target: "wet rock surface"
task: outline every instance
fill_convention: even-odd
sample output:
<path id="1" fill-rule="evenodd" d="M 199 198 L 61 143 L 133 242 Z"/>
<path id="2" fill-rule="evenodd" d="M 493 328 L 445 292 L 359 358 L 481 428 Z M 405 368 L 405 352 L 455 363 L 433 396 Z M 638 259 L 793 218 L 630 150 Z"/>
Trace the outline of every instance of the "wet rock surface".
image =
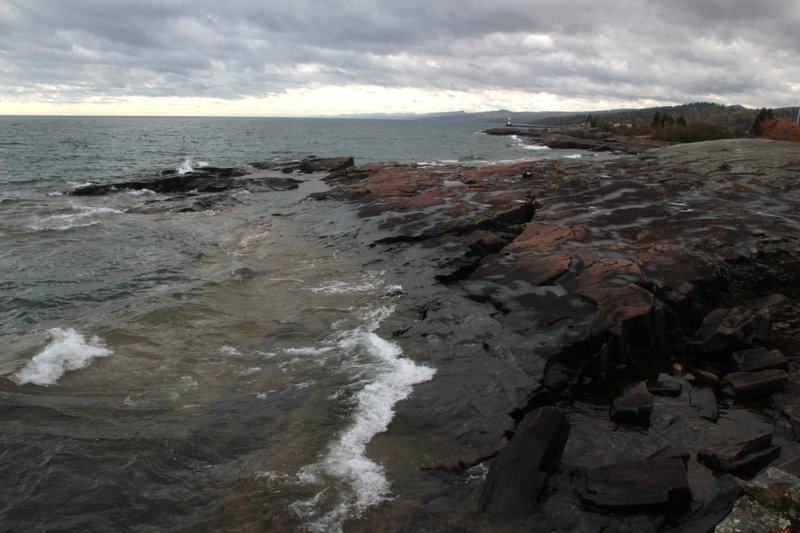
<path id="1" fill-rule="evenodd" d="M 296 190 L 311 174 L 346 169 L 354 163 L 352 157 L 319 158 L 310 157 L 299 160 L 276 160 L 250 163 L 242 167 L 217 167 L 205 166 L 187 171 L 172 169 L 164 170 L 157 175 L 113 183 L 85 185 L 65 192 L 73 196 L 99 196 L 123 193 L 137 193 L 153 195 L 143 206 L 134 210 L 144 214 L 162 212 L 194 212 L 225 208 L 237 202 L 236 194 L 244 192 L 264 193 Z"/>
<path id="2" fill-rule="evenodd" d="M 522 127 L 508 126 L 485 130 L 485 133 L 492 135 L 515 135 L 523 139 L 526 144 L 545 146 L 555 149 L 577 149 L 604 152 L 613 152 L 631 154 L 637 154 L 653 148 L 669 145 L 670 143 L 655 140 L 645 137 L 634 137 L 613 135 L 598 128 L 574 127 L 570 128 L 536 127 Z"/>
<path id="3" fill-rule="evenodd" d="M 720 519 L 719 486 L 711 470 L 697 461 L 697 453 L 726 441 L 740 442 L 760 432 L 772 438 L 751 467 L 800 455 L 800 380 L 796 379 L 800 340 L 800 215 L 800 158 L 795 144 L 755 140 L 731 140 L 660 148 L 635 155 L 591 162 L 551 160 L 485 168 L 375 164 L 337 170 L 327 178 L 332 188 L 314 196 L 316 217 L 329 220 L 313 227 L 320 238 L 361 255 L 365 268 L 382 270 L 405 291 L 395 302 L 412 318 L 384 326 L 410 357 L 438 368 L 434 380 L 418 385 L 411 397 L 397 405 L 394 422 L 369 448 L 395 481 L 396 498 L 346 524 L 348 530 L 598 531 L 610 527 L 658 530 L 679 525 L 709 505 L 704 521 Z M 559 406 L 571 428 L 559 468 L 551 474 L 532 514 L 500 516 L 480 512 L 487 462 L 507 450 L 528 414 L 545 405 Z M 679 464 L 687 483 L 672 465 L 665 477 L 676 481 L 679 504 L 625 505 L 611 513 L 576 489 L 576 480 L 592 469 L 646 462 L 644 458 L 669 445 L 680 446 L 692 456 L 687 465 L 670 457 L 657 460 Z M 740 369 L 733 353 L 780 349 L 786 360 L 780 387 L 761 389 L 758 396 L 721 396 L 721 380 Z M 612 402 L 630 383 L 672 380 L 682 385 L 669 396 L 653 395 L 649 427 L 618 425 L 608 419 Z M 412 483 L 396 458 L 399 454 L 419 468 Z"/>

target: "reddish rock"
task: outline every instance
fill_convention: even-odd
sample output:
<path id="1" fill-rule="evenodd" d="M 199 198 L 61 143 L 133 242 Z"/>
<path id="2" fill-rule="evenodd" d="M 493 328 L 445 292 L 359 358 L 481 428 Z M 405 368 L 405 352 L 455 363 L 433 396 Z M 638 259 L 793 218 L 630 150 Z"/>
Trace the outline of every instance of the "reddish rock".
<path id="1" fill-rule="evenodd" d="M 740 474 L 756 471 L 769 463 L 780 455 L 781 447 L 772 445 L 772 434 L 764 433 L 751 438 L 739 441 L 729 440 L 697 451 L 697 461 L 716 472 Z"/>
<path id="2" fill-rule="evenodd" d="M 736 398 L 750 398 L 767 395 L 781 390 L 785 387 L 789 380 L 789 376 L 785 371 L 772 369 L 755 372 L 739 372 L 727 374 L 721 383 L 722 389 L 725 393 Z"/>
<path id="3" fill-rule="evenodd" d="M 483 278 L 493 279 L 500 283 L 507 279 L 512 286 L 518 279 L 527 282 L 534 286 L 550 283 L 568 271 L 572 262 L 571 256 L 564 254 L 555 254 L 543 255 L 524 254 L 512 257 L 497 255 L 485 260 L 480 266 L 476 275 Z"/>
<path id="4" fill-rule="evenodd" d="M 562 226 L 551 224 L 533 222 L 527 225 L 523 231 L 506 249 L 510 252 L 517 252 L 523 250 L 529 250 L 533 249 L 544 252 L 555 252 L 563 244 L 569 241 L 585 241 L 590 235 L 585 226 Z"/>
<path id="5" fill-rule="evenodd" d="M 748 372 L 772 369 L 787 370 L 787 361 L 783 354 L 778 350 L 768 350 L 764 348 L 756 348 L 747 350 L 735 352 L 731 355 L 736 371 L 743 372 Z"/>

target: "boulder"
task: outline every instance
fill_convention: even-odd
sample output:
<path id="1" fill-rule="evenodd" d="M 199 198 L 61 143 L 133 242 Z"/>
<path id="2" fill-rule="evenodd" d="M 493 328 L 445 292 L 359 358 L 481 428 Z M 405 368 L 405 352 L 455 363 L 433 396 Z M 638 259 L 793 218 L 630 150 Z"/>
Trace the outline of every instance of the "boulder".
<path id="1" fill-rule="evenodd" d="M 781 447 L 772 444 L 772 434 L 764 433 L 751 438 L 739 441 L 730 440 L 698 450 L 697 455 L 697 462 L 719 473 L 747 474 L 760 469 L 780 455 Z"/>
<path id="2" fill-rule="evenodd" d="M 300 169 L 303 173 L 326 172 L 333 172 L 354 166 L 354 161 L 353 157 L 332 157 L 330 158 L 308 158 L 301 161 L 300 165 Z"/>
<path id="3" fill-rule="evenodd" d="M 778 350 L 768 350 L 764 348 L 754 348 L 746 350 L 735 352 L 732 355 L 734 367 L 738 372 L 750 372 L 771 369 L 776 369 L 787 370 L 787 361 L 784 355 Z"/>
<path id="4" fill-rule="evenodd" d="M 582 499 L 596 506 L 616 511 L 649 509 L 662 511 L 674 516 L 682 514 L 689 508 L 692 498 L 685 466 L 681 459 L 673 458 L 657 458 L 648 460 L 620 463 L 582 471 L 577 480 L 577 491 Z"/>
<path id="5" fill-rule="evenodd" d="M 738 372 L 727 374 L 722 382 L 722 390 L 727 394 L 736 398 L 750 398 L 767 395 L 782 390 L 789 381 L 789 375 L 784 370 L 771 369 L 754 372 Z"/>
<path id="6" fill-rule="evenodd" d="M 719 419 L 719 415 L 717 399 L 713 389 L 709 388 L 704 388 L 700 389 L 692 389 L 689 394 L 690 406 L 698 413 L 700 417 L 716 423 Z"/>
<path id="7" fill-rule="evenodd" d="M 530 413 L 524 420 L 518 431 L 505 448 L 498 453 L 491 466 L 484 484 L 480 500 L 480 511 L 506 517 L 520 517 L 532 512 L 548 478 L 559 466 L 563 450 L 570 432 L 570 426 L 563 412 L 556 407 L 542 407 Z"/>
<path id="8" fill-rule="evenodd" d="M 649 425 L 650 417 L 654 406 L 653 397 L 650 393 L 645 382 L 639 382 L 631 387 L 621 396 L 614 399 L 611 406 L 610 413 L 611 420 L 615 422 L 646 426 Z"/>

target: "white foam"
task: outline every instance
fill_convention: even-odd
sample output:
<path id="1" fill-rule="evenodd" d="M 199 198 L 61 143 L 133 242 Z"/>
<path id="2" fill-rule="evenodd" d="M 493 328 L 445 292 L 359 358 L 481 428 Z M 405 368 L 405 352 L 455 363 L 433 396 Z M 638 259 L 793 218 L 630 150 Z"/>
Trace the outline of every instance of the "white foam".
<path id="1" fill-rule="evenodd" d="M 530 144 L 525 143 L 519 136 L 515 135 L 511 135 L 510 137 L 516 145 L 520 148 L 527 150 L 543 151 L 550 150 L 549 146 Z"/>
<path id="2" fill-rule="evenodd" d="M 27 227 L 36 231 L 49 230 L 62 231 L 78 227 L 85 227 L 100 224 L 98 218 L 112 214 L 118 214 L 123 212 L 112 208 L 84 206 L 72 206 L 73 212 L 47 216 L 38 220 Z"/>
<path id="3" fill-rule="evenodd" d="M 127 194 L 131 196 L 135 196 L 154 195 L 157 193 L 156 192 L 146 188 L 142 188 L 142 189 L 135 190 L 131 190 L 127 191 Z"/>
<path id="4" fill-rule="evenodd" d="M 51 338 L 51 343 L 40 353 L 35 356 L 19 371 L 10 378 L 19 385 L 31 383 L 35 385 L 48 386 L 56 384 L 65 372 L 87 368 L 95 358 L 110 356 L 114 352 L 106 348 L 102 341 L 96 336 L 87 341 L 85 337 L 72 328 L 66 329 L 54 328 L 49 331 Z"/>
<path id="5" fill-rule="evenodd" d="M 333 280 L 327 281 L 316 287 L 309 289 L 316 294 L 324 294 L 333 295 L 360 292 L 368 292 L 375 291 L 381 287 L 384 283 L 382 278 L 383 272 L 369 271 L 363 275 L 360 279 L 354 280 Z"/>
<path id="6" fill-rule="evenodd" d="M 197 168 L 202 168 L 210 166 L 206 161 L 199 161 L 195 162 L 192 158 L 186 157 L 182 163 L 175 169 L 178 174 L 184 174 L 192 172 Z"/>
<path id="7" fill-rule="evenodd" d="M 572 159 L 578 159 L 582 158 L 582 155 L 580 154 L 568 154 L 570 155 L 566 155 L 562 156 L 565 158 Z"/>
<path id="8" fill-rule="evenodd" d="M 238 356 L 242 355 L 240 351 L 236 348 L 232 346 L 226 345 L 219 348 L 219 352 L 225 355 L 232 356 Z"/>
<path id="9" fill-rule="evenodd" d="M 339 333 L 338 348 L 350 357 L 370 356 L 375 369 L 375 375 L 370 381 L 355 397 L 356 402 L 352 422 L 329 447 L 325 456 L 317 463 L 301 469 L 297 479 L 305 479 L 307 483 L 314 483 L 324 476 L 333 476 L 345 487 L 336 506 L 320 517 L 317 513 L 318 508 L 315 504 L 321 493 L 306 501 L 297 502 L 292 508 L 302 516 L 313 519 L 307 527 L 314 531 L 341 531 L 343 521 L 350 516 L 358 516 L 366 509 L 390 498 L 390 486 L 382 466 L 366 457 L 366 447 L 375 435 L 386 430 L 393 417 L 396 403 L 406 398 L 412 391 L 414 385 L 432 379 L 436 369 L 417 364 L 411 360 L 404 358 L 400 346 L 377 335 L 375 331 L 383 320 L 393 312 L 394 307 L 382 307 L 364 315 L 364 325 L 355 329 Z"/>

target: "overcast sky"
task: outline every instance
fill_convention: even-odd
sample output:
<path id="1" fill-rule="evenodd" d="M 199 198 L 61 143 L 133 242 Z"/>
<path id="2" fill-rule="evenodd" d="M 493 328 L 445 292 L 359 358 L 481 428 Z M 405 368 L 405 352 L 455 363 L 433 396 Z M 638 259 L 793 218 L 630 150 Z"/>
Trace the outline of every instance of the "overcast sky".
<path id="1" fill-rule="evenodd" d="M 800 2 L 796 0 L 391 0 L 49 0 L 0 0 L 0 114 L 29 113 L 238 115 L 277 116 L 380 112 L 478 111 L 502 108 L 514 110 L 590 110 L 707 101 L 761 108 L 800 105 Z"/>

